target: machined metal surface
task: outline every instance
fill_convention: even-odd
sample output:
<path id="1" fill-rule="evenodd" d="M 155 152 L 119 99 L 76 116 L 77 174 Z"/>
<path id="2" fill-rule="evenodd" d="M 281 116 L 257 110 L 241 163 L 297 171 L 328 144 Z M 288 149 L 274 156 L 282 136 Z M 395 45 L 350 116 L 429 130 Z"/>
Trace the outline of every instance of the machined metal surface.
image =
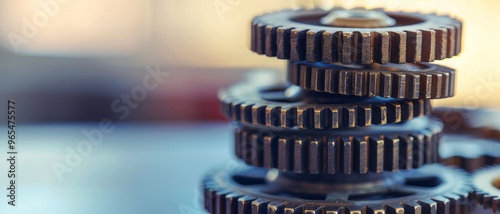
<path id="1" fill-rule="evenodd" d="M 417 99 L 439 99 L 453 97 L 455 93 L 455 70 L 447 67 L 425 63 L 413 64 L 393 64 L 383 65 L 379 64 L 363 65 L 344 65 L 340 64 L 330 65 L 322 63 L 310 63 L 302 61 L 303 62 L 289 62 L 287 72 L 288 81 L 305 89 L 310 90 L 335 94 L 355 96 L 366 96 L 373 97 L 378 96 L 386 98 Z"/>
<path id="2" fill-rule="evenodd" d="M 438 147 L 443 127 L 441 122 L 433 118 L 425 117 L 412 120 L 402 124 L 384 125 L 350 129 L 330 130 L 312 130 L 288 129 L 238 124 L 235 130 L 235 152 L 237 157 L 249 165 L 271 169 L 275 168 L 281 171 L 287 171 L 297 173 L 324 174 L 365 174 L 371 172 L 380 173 L 384 171 L 394 172 L 403 169 L 412 169 L 421 167 L 425 164 L 436 163 L 438 159 Z"/>
<path id="3" fill-rule="evenodd" d="M 303 176 L 292 173 L 279 173 L 274 170 L 270 171 L 256 168 L 244 168 L 233 171 L 215 171 L 204 179 L 205 208 L 211 213 L 234 213 L 245 214 L 266 213 L 270 214 L 283 213 L 296 214 L 301 213 L 326 213 L 347 214 L 370 213 L 395 213 L 402 214 L 425 213 L 465 213 L 469 211 L 470 205 L 467 197 L 472 188 L 468 182 L 467 176 L 463 171 L 438 165 L 429 165 L 420 169 L 408 172 L 368 175 L 362 177 L 358 175 L 329 176 L 321 175 L 307 175 Z"/>
<path id="4" fill-rule="evenodd" d="M 363 127 L 373 125 L 399 123 L 430 114 L 430 101 L 426 99 L 406 100 L 387 98 L 378 98 L 352 97 L 328 94 L 329 93 L 310 92 L 304 91 L 297 87 L 279 83 L 265 87 L 245 83 L 241 83 L 219 92 L 219 98 L 221 102 L 223 114 L 229 119 L 246 124 L 290 128 L 297 127 L 301 129 L 329 129 Z"/>
<path id="5" fill-rule="evenodd" d="M 462 24 L 459 20 L 446 16 L 430 14 L 395 12 L 384 12 L 397 22 L 394 26 L 374 28 L 338 27 L 321 24 L 320 19 L 326 16 L 331 12 L 320 9 L 311 9 L 309 10 L 284 10 L 255 17 L 252 22 L 251 49 L 256 53 L 280 59 L 287 59 L 293 61 L 321 62 L 330 64 L 334 63 L 353 64 L 351 63 L 364 64 L 379 63 L 383 64 L 392 63 L 405 63 L 428 62 L 452 57 L 457 55 L 461 52 Z"/>

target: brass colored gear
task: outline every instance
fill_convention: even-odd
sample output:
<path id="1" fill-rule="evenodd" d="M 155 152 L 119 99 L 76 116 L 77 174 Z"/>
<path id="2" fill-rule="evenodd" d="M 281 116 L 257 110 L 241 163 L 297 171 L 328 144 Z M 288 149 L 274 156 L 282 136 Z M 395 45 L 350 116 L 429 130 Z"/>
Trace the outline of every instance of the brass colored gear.
<path id="1" fill-rule="evenodd" d="M 366 96 L 373 97 L 378 96 L 386 98 L 417 99 L 435 99 L 448 98 L 454 96 L 455 86 L 455 70 L 448 68 L 442 66 L 424 63 L 418 64 L 406 64 L 402 65 L 396 64 L 387 65 L 373 64 L 367 66 L 341 65 L 331 65 L 320 63 L 294 62 L 288 62 L 288 81 L 293 84 L 299 86 L 304 89 L 335 94 L 355 96 Z"/>
<path id="2" fill-rule="evenodd" d="M 429 165 L 416 170 L 396 173 L 361 175 L 329 175 L 299 175 L 291 173 L 279 173 L 275 171 L 256 168 L 244 168 L 233 171 L 216 171 L 205 178 L 203 183 L 204 189 L 205 208 L 209 213 L 216 214 L 224 213 L 229 214 L 253 214 L 258 213 L 277 214 L 281 213 L 294 214 L 326 214 L 396 213 L 400 214 L 429 213 L 443 214 L 448 213 L 468 213 L 471 207 L 467 197 L 472 188 L 469 183 L 468 177 L 463 171 L 438 165 Z"/>
<path id="3" fill-rule="evenodd" d="M 452 57 L 458 55 L 461 49 L 462 31 L 462 24 L 459 20 L 445 16 L 430 14 L 395 12 L 383 12 L 396 21 L 393 26 L 374 28 L 355 28 L 342 26 L 338 27 L 322 24 L 321 19 L 336 11 L 327 11 L 320 9 L 311 9 L 309 10 L 285 10 L 258 16 L 253 19 L 251 33 L 251 49 L 258 54 L 294 61 L 322 62 L 330 64 L 339 63 L 345 64 L 400 63 L 430 62 Z"/>
<path id="4" fill-rule="evenodd" d="M 219 92 L 219 99 L 222 104 L 222 112 L 228 118 L 240 123 L 277 127 L 290 128 L 297 127 L 301 129 L 329 129 L 363 127 L 373 125 L 399 123 L 430 114 L 430 101 L 426 99 L 410 100 L 403 100 L 388 98 L 371 98 L 342 96 L 316 92 L 303 91 L 299 87 L 280 84 L 265 86 L 259 86 L 247 83 L 241 83 Z"/>
<path id="5" fill-rule="evenodd" d="M 276 168 L 281 171 L 287 171 L 297 173 L 326 174 L 365 174 L 371 172 L 380 173 L 384 171 L 394 172 L 403 169 L 412 169 L 421 167 L 425 164 L 436 163 L 438 159 L 438 146 L 443 126 L 439 120 L 432 118 L 425 117 L 412 120 L 402 124 L 398 124 L 338 130 L 310 130 L 288 129 L 238 124 L 235 133 L 235 144 L 236 156 L 251 166 L 271 169 Z"/>

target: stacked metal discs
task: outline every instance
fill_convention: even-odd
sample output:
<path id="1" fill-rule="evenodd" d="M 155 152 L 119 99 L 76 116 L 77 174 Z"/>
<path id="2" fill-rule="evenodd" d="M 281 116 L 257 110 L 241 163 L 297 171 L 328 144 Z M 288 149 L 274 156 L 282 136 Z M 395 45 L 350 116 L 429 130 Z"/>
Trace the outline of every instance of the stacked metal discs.
<path id="1" fill-rule="evenodd" d="M 467 213 L 471 204 L 467 198 L 472 189 L 466 173 L 458 169 L 440 165 L 438 149 L 444 123 L 431 116 L 430 100 L 454 96 L 455 71 L 450 68 L 427 63 L 457 55 L 460 51 L 461 37 L 461 22 L 450 17 L 432 14 L 407 13 L 357 9 L 353 10 L 334 9 L 330 11 L 313 10 L 286 10 L 255 17 L 252 23 L 252 50 L 259 54 L 288 60 L 287 81 L 272 79 L 242 82 L 218 93 L 224 115 L 235 122 L 235 154 L 247 165 L 227 170 L 216 170 L 204 179 L 205 208 L 211 213 L 241 214 L 284 213 L 331 214 L 352 213 Z"/>

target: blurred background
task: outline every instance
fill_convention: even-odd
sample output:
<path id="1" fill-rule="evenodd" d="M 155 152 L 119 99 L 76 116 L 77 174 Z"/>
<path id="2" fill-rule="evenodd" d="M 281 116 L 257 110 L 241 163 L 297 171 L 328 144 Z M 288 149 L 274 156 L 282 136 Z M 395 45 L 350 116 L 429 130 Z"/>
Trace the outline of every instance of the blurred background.
<path id="1" fill-rule="evenodd" d="M 460 56 L 437 63 L 457 68 L 457 95 L 451 99 L 434 101 L 435 106 L 500 108 L 500 73 L 497 67 L 500 45 L 496 40 L 499 34 L 500 2 L 496 0 L 385 0 L 328 1 L 280 0 L 102 0 L 0 0 L 0 102 L 15 99 L 18 113 L 20 151 L 19 206 L 10 210 L 1 202 L 0 213 L 104 213 L 180 213 L 184 214 L 201 213 L 199 186 L 203 174 L 218 162 L 225 162 L 232 157 L 230 150 L 231 129 L 220 115 L 217 95 L 218 90 L 242 79 L 248 71 L 273 70 L 284 73 L 285 62 L 252 53 L 249 49 L 250 22 L 253 16 L 280 9 L 319 6 L 329 9 L 333 5 L 349 8 L 360 6 L 371 8 L 382 7 L 392 11 L 416 11 L 446 13 L 464 20 L 463 51 Z M 96 130 L 103 117 L 116 122 L 115 131 L 101 138 L 103 143 L 61 178 L 54 163 L 68 164 L 68 156 L 87 136 L 86 131 Z M 8 167 L 3 160 L 0 164 L 0 174 Z M 0 113 L 7 110 L 7 104 L 0 106 Z M 8 183 L 0 182 L 0 189 L 5 189 Z M 7 133 L 4 126 L 0 126 L 0 133 Z"/>
<path id="2" fill-rule="evenodd" d="M 127 117 L 128 121 L 181 121 L 220 120 L 216 92 L 220 88 L 239 80 L 244 72 L 250 69 L 272 69 L 284 72 L 284 61 L 259 56 L 249 51 L 249 24 L 253 16 L 266 12 L 293 7 L 309 7 L 315 4 L 325 7 L 335 4 L 349 8 L 361 5 L 368 7 L 383 7 L 389 10 L 398 10 L 449 13 L 464 20 L 464 49 L 460 56 L 447 60 L 436 62 L 458 69 L 457 94 L 455 98 L 436 101 L 434 105 L 460 107 L 500 107 L 500 103 L 495 95 L 500 89 L 500 75 L 496 66 L 496 58 L 500 53 L 500 43 L 495 40 L 500 30 L 498 26 L 500 3 L 494 0 L 469 1 L 465 0 L 361 0 L 354 1 L 230 0 L 211 0 L 189 1 L 160 0 L 1 0 L 0 5 L 0 43 L 1 97 L 15 97 L 23 114 L 17 119 L 28 122 L 90 121 L 99 120 L 104 117 L 117 118 L 109 106 L 113 101 L 140 84 L 146 73 L 145 67 L 160 65 L 169 75 L 162 84 L 148 93 L 147 98 Z"/>

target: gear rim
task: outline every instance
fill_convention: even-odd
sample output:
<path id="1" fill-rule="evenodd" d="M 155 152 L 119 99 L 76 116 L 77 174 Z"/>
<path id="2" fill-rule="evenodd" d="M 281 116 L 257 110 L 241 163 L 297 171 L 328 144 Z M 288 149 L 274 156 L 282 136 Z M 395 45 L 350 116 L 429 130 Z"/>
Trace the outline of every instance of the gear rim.
<path id="1" fill-rule="evenodd" d="M 270 214 L 287 212 L 291 214 L 296 213 L 322 213 L 329 212 L 341 214 L 353 213 L 361 213 L 368 210 L 374 213 L 383 212 L 392 213 L 411 213 L 415 212 L 430 213 L 456 213 L 463 212 L 471 207 L 469 202 L 466 197 L 472 189 L 466 175 L 463 171 L 446 167 L 439 165 L 429 165 L 424 168 L 409 172 L 425 174 L 432 174 L 431 171 L 439 175 L 433 176 L 446 176 L 445 181 L 437 185 L 448 182 L 455 183 L 456 185 L 441 186 L 439 191 L 433 192 L 429 191 L 423 196 L 415 199 L 408 195 L 382 200 L 388 200 L 382 203 L 377 200 L 369 200 L 371 202 L 350 200 L 344 201 L 340 200 L 330 201 L 320 199 L 314 200 L 314 196 L 310 199 L 302 199 L 292 198 L 288 196 L 284 197 L 276 194 L 263 193 L 261 190 L 255 191 L 231 180 L 228 173 L 220 173 L 205 177 L 203 184 L 204 185 L 205 207 L 210 213 L 238 213 L 242 214 L 261 213 L 268 213 Z M 263 184 L 257 178 L 246 184 Z M 412 177 L 408 175 L 407 179 Z M 263 186 L 261 189 L 266 190 Z"/>
<path id="2" fill-rule="evenodd" d="M 272 92 L 283 93 L 290 86 L 279 83 L 265 87 L 258 86 L 247 83 L 241 83 L 231 87 L 226 90 L 219 91 L 218 95 L 222 108 L 222 112 L 228 119 L 246 124 L 291 128 L 296 126 L 301 129 L 329 129 L 363 127 L 369 126 L 373 124 L 378 125 L 398 123 L 403 122 L 419 117 L 429 115 L 431 110 L 430 102 L 428 99 L 406 100 L 387 98 L 358 98 L 339 96 L 332 96 L 336 99 L 329 98 L 327 93 L 309 92 L 311 96 L 302 96 L 305 98 L 312 98 L 329 101 L 336 100 L 341 103 L 327 104 L 309 104 L 302 101 L 292 101 L 288 102 L 270 101 L 264 99 L 262 93 Z M 324 98 L 318 98 L 319 95 L 328 96 Z"/>
<path id="3" fill-rule="evenodd" d="M 458 55 L 461 50 L 462 24 L 459 20 L 446 16 L 431 14 L 392 12 L 385 12 L 392 17 L 411 17 L 420 21 L 408 23 L 404 26 L 377 28 L 348 28 L 312 25 L 291 20 L 297 17 L 324 17 L 329 12 L 321 9 L 302 9 L 300 10 L 284 10 L 255 17 L 252 22 L 251 35 L 251 50 L 259 54 L 294 61 L 322 62 L 330 64 L 339 62 L 343 64 L 402 63 L 431 62 L 448 58 Z"/>
<path id="4" fill-rule="evenodd" d="M 289 61 L 287 69 L 287 78 L 290 83 L 300 86 L 304 89 L 341 95 L 374 97 L 378 96 L 386 98 L 411 99 L 440 99 L 453 97 L 455 90 L 455 70 L 447 67 L 425 63 L 411 65 L 406 63 L 404 66 L 412 66 L 417 70 L 404 70 L 401 65 L 386 65 L 374 64 L 367 66 L 348 67 L 344 65 L 332 65 L 320 63 L 296 62 Z"/>
<path id="5" fill-rule="evenodd" d="M 249 165 L 256 167 L 261 167 L 269 169 L 276 168 L 280 170 L 298 173 L 325 174 L 351 174 L 356 173 L 363 174 L 371 172 L 380 173 L 384 171 L 390 171 L 395 172 L 402 169 L 411 169 L 418 168 L 425 164 L 438 163 L 439 143 L 443 128 L 442 122 L 434 118 L 422 117 L 401 124 L 365 127 L 361 128 L 334 130 L 307 130 L 264 127 L 252 125 L 236 124 L 235 135 L 235 153 L 238 158 Z"/>

